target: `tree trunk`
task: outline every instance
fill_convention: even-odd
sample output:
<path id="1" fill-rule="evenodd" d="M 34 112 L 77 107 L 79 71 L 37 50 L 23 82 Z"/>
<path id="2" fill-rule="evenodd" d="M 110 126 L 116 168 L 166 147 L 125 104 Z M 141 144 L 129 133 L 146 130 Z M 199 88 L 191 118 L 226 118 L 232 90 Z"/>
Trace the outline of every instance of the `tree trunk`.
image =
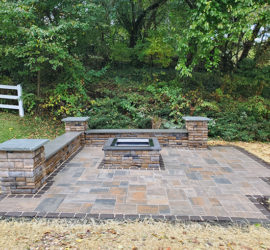
<path id="1" fill-rule="evenodd" d="M 134 5 L 132 5 L 132 19 L 130 23 L 132 28 L 130 30 L 126 28 L 129 33 L 130 37 L 129 47 L 132 48 L 134 48 L 139 38 L 139 34 L 141 33 L 142 28 L 145 21 L 145 17 L 150 13 L 153 11 L 154 11 L 167 2 L 167 0 L 159 0 L 151 5 L 146 9 L 136 18 L 135 15 Z"/>
<path id="2" fill-rule="evenodd" d="M 262 26 L 258 23 L 257 23 L 254 28 L 252 34 L 251 39 L 243 44 L 243 50 L 239 60 L 237 63 L 237 66 L 248 56 L 249 52 L 251 49 L 253 45 L 254 41 L 257 37 L 261 27 Z"/>
<path id="3" fill-rule="evenodd" d="M 37 72 L 37 97 L 40 97 L 40 87 L 41 83 L 40 70 Z"/>

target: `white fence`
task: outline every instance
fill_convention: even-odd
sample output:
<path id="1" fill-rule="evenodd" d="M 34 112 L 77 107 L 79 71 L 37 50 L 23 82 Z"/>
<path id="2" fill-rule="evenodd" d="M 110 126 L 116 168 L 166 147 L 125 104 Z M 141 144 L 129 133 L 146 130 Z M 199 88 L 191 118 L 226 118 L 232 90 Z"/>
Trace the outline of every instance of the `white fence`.
<path id="1" fill-rule="evenodd" d="M 18 100 L 18 105 L 14 105 L 0 104 L 0 108 L 13 109 L 18 109 L 20 117 L 24 117 L 24 113 L 22 97 L 22 89 L 21 85 L 14 86 L 6 85 L 0 85 L 0 89 L 15 90 L 17 90 L 17 95 L 4 95 L 0 94 L 0 99 L 5 99 Z"/>

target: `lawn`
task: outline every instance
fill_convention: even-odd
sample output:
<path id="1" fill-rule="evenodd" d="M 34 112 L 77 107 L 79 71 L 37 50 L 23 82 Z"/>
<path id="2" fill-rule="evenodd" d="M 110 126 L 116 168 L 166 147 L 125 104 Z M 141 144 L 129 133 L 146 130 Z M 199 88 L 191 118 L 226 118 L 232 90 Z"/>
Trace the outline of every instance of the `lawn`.
<path id="1" fill-rule="evenodd" d="M 23 118 L 20 118 L 18 114 L 14 114 L 5 112 L 0 112 L 0 143 L 13 138 L 47 138 L 52 139 L 56 137 L 64 132 L 64 125 L 60 122 L 47 119 L 35 116 L 31 116 L 27 115 Z"/>

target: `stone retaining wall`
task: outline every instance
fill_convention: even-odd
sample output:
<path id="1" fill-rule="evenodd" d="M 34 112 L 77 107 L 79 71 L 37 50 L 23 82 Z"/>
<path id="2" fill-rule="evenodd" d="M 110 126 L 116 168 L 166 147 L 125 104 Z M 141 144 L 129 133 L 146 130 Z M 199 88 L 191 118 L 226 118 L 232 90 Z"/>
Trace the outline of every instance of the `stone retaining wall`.
<path id="1" fill-rule="evenodd" d="M 141 131 L 137 130 L 107 130 L 107 132 L 101 132 L 105 130 L 90 130 L 86 131 L 85 136 L 85 143 L 86 145 L 95 146 L 103 146 L 109 138 L 113 138 L 115 137 L 119 138 L 130 137 L 145 138 L 156 137 L 158 140 L 161 146 L 180 147 L 187 147 L 188 145 L 188 135 L 187 131 L 183 130 L 179 130 L 179 132 L 170 132 L 162 130 L 159 131 L 155 130 L 144 130 L 142 129 Z"/>

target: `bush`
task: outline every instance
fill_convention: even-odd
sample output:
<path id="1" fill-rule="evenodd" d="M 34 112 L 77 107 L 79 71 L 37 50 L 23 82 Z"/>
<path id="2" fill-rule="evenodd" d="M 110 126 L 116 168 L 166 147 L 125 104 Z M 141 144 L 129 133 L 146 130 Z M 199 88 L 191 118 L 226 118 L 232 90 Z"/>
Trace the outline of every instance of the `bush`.
<path id="1" fill-rule="evenodd" d="M 258 96 L 250 98 L 245 102 L 234 101 L 229 104 L 224 105 L 223 102 L 224 111 L 220 113 L 216 113 L 214 121 L 209 123 L 209 135 L 215 137 L 219 137 L 229 141 L 235 140 L 248 141 L 252 141 L 256 140 L 261 141 L 270 141 L 270 125 L 269 121 L 270 111 L 270 102 Z M 222 102 L 220 105 L 222 106 Z"/>
<path id="2" fill-rule="evenodd" d="M 47 97 L 45 98 L 44 102 L 41 106 L 43 109 L 56 119 L 67 116 L 82 116 L 85 111 L 89 109 L 90 105 L 90 100 L 85 91 L 84 87 L 82 83 L 78 83 L 70 83 L 58 84 L 55 89 L 51 91 Z"/>

